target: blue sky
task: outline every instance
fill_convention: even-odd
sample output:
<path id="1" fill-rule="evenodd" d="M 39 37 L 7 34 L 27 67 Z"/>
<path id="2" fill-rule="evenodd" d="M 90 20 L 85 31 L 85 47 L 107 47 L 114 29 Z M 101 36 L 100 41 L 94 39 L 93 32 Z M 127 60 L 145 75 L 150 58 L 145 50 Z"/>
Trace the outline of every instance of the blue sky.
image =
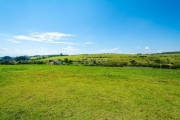
<path id="1" fill-rule="evenodd" d="M 9 56 L 49 54 L 58 54 L 62 53 L 67 54 L 96 53 L 152 53 L 170 51 L 180 51 L 180 1 L 178 0 L 15 0 L 0 0 L 0 56 L 10 55 Z"/>

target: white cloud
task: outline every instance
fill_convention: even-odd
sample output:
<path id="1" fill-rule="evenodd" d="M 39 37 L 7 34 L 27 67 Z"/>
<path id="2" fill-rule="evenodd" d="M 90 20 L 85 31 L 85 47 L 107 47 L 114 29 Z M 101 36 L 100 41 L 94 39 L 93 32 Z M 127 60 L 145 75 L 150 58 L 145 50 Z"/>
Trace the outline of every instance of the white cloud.
<path id="1" fill-rule="evenodd" d="M 92 42 L 79 43 L 72 42 L 70 41 L 66 41 L 64 40 L 68 40 L 69 37 L 72 37 L 76 35 L 62 33 L 58 32 L 46 32 L 42 33 L 38 32 L 32 32 L 28 35 L 19 35 L 13 36 L 11 35 L 9 39 L 7 39 L 5 40 L 10 42 L 17 43 L 22 43 L 22 41 L 27 41 L 42 42 L 56 44 L 62 44 L 73 45 L 77 45 L 84 46 L 92 44 Z"/>
<path id="2" fill-rule="evenodd" d="M 79 51 L 81 49 L 74 48 L 70 46 L 65 47 L 67 48 L 63 48 L 63 50 L 70 51 Z"/>
<path id="3" fill-rule="evenodd" d="M 86 42 L 83 44 L 87 45 L 92 44 L 92 42 Z"/>
<path id="4" fill-rule="evenodd" d="M 47 49 L 46 49 L 42 47 L 41 47 L 37 49 L 34 49 L 34 52 L 38 52 L 36 53 L 41 52 L 47 52 Z M 30 51 L 31 51 L 31 50 L 30 49 Z"/>
<path id="5" fill-rule="evenodd" d="M 137 49 L 140 49 L 140 47 L 137 47 Z"/>
<path id="6" fill-rule="evenodd" d="M 146 45 L 145 50 L 144 52 L 149 53 L 151 53 L 151 51 L 149 47 L 147 46 Z"/>
<path id="7" fill-rule="evenodd" d="M 34 49 L 11 49 L 0 47 L 0 56 L 17 56 L 26 55 L 30 56 L 37 55 L 47 55 L 58 54 L 62 53 L 67 54 L 75 54 L 79 53 L 80 49 L 69 46 L 66 47 L 61 49 L 47 49 L 42 47 Z"/>
<path id="8" fill-rule="evenodd" d="M 156 52 L 161 53 L 164 52 L 162 51 L 164 50 L 160 50 Z"/>
<path id="9" fill-rule="evenodd" d="M 108 50 L 104 50 L 106 49 L 99 51 L 102 53 L 109 53 L 114 52 L 120 49 L 117 47 L 115 48 L 110 49 Z"/>
<path id="10" fill-rule="evenodd" d="M 76 43 L 70 42 L 49 42 L 47 43 L 51 43 L 62 44 L 71 44 L 72 45 Z"/>
<path id="11" fill-rule="evenodd" d="M 6 51 L 7 49 L 0 46 L 0 51 Z"/>
<path id="12" fill-rule="evenodd" d="M 149 50 L 150 49 L 147 45 L 145 48 L 145 50 Z"/>
<path id="13" fill-rule="evenodd" d="M 43 33 L 33 32 L 31 34 L 26 36 L 24 35 L 14 36 L 14 39 L 17 40 L 23 40 L 30 41 L 43 42 L 47 42 L 52 43 L 60 40 L 64 40 L 65 38 L 74 36 L 75 35 L 62 33 L 56 32 L 47 32 Z M 61 42 L 64 43 L 66 42 Z"/>
<path id="14" fill-rule="evenodd" d="M 17 56 L 26 55 L 30 56 L 35 55 L 42 55 L 55 54 L 59 54 L 58 50 L 54 51 L 56 50 L 48 50 L 42 47 L 35 49 L 25 49 L 27 50 L 13 49 L 14 50 L 0 47 L 0 56 L 8 56 L 6 55 L 11 56 Z"/>
<path id="15" fill-rule="evenodd" d="M 117 46 L 116 48 L 110 49 L 110 51 L 115 51 L 119 49 Z"/>
<path id="16" fill-rule="evenodd" d="M 68 47 L 62 48 L 61 52 L 65 54 L 73 55 L 74 54 L 81 54 L 79 53 L 81 49 L 72 47 L 70 46 L 66 46 Z"/>
<path id="17" fill-rule="evenodd" d="M 7 39 L 5 40 L 11 42 L 16 43 L 22 43 L 22 42 L 11 39 Z"/>

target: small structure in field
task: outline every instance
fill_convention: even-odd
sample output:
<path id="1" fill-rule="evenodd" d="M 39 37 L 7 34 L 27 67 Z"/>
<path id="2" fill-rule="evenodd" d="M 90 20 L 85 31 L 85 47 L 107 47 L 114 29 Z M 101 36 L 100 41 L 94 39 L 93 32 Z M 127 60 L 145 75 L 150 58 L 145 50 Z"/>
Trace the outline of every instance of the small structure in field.
<path id="1" fill-rule="evenodd" d="M 61 65 L 62 64 L 60 60 L 55 60 L 57 61 L 53 61 L 48 64 L 52 65 Z"/>

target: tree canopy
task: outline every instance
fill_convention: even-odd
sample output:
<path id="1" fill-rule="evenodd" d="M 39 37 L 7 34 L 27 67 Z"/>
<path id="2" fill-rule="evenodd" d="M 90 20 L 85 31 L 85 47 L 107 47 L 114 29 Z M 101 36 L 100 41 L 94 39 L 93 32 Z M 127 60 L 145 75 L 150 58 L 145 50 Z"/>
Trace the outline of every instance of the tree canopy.
<path id="1" fill-rule="evenodd" d="M 31 59 L 27 56 L 20 56 L 15 58 L 16 61 L 23 60 L 27 60 Z"/>

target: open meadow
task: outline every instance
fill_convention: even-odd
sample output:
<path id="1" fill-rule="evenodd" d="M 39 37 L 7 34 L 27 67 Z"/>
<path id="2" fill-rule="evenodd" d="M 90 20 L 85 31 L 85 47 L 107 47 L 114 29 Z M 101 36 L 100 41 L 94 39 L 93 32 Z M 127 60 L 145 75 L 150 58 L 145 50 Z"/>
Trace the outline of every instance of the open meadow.
<path id="1" fill-rule="evenodd" d="M 77 120 L 81 119 L 86 120 L 137 120 L 144 119 L 153 120 L 157 119 L 166 120 L 170 119 L 175 120 L 180 120 L 180 70 L 144 68 L 104 67 L 99 66 L 95 67 L 90 66 L 56 65 L 0 65 L 0 120 L 22 120 L 26 119 L 33 120 L 39 119 L 46 120 L 64 119 Z"/>

